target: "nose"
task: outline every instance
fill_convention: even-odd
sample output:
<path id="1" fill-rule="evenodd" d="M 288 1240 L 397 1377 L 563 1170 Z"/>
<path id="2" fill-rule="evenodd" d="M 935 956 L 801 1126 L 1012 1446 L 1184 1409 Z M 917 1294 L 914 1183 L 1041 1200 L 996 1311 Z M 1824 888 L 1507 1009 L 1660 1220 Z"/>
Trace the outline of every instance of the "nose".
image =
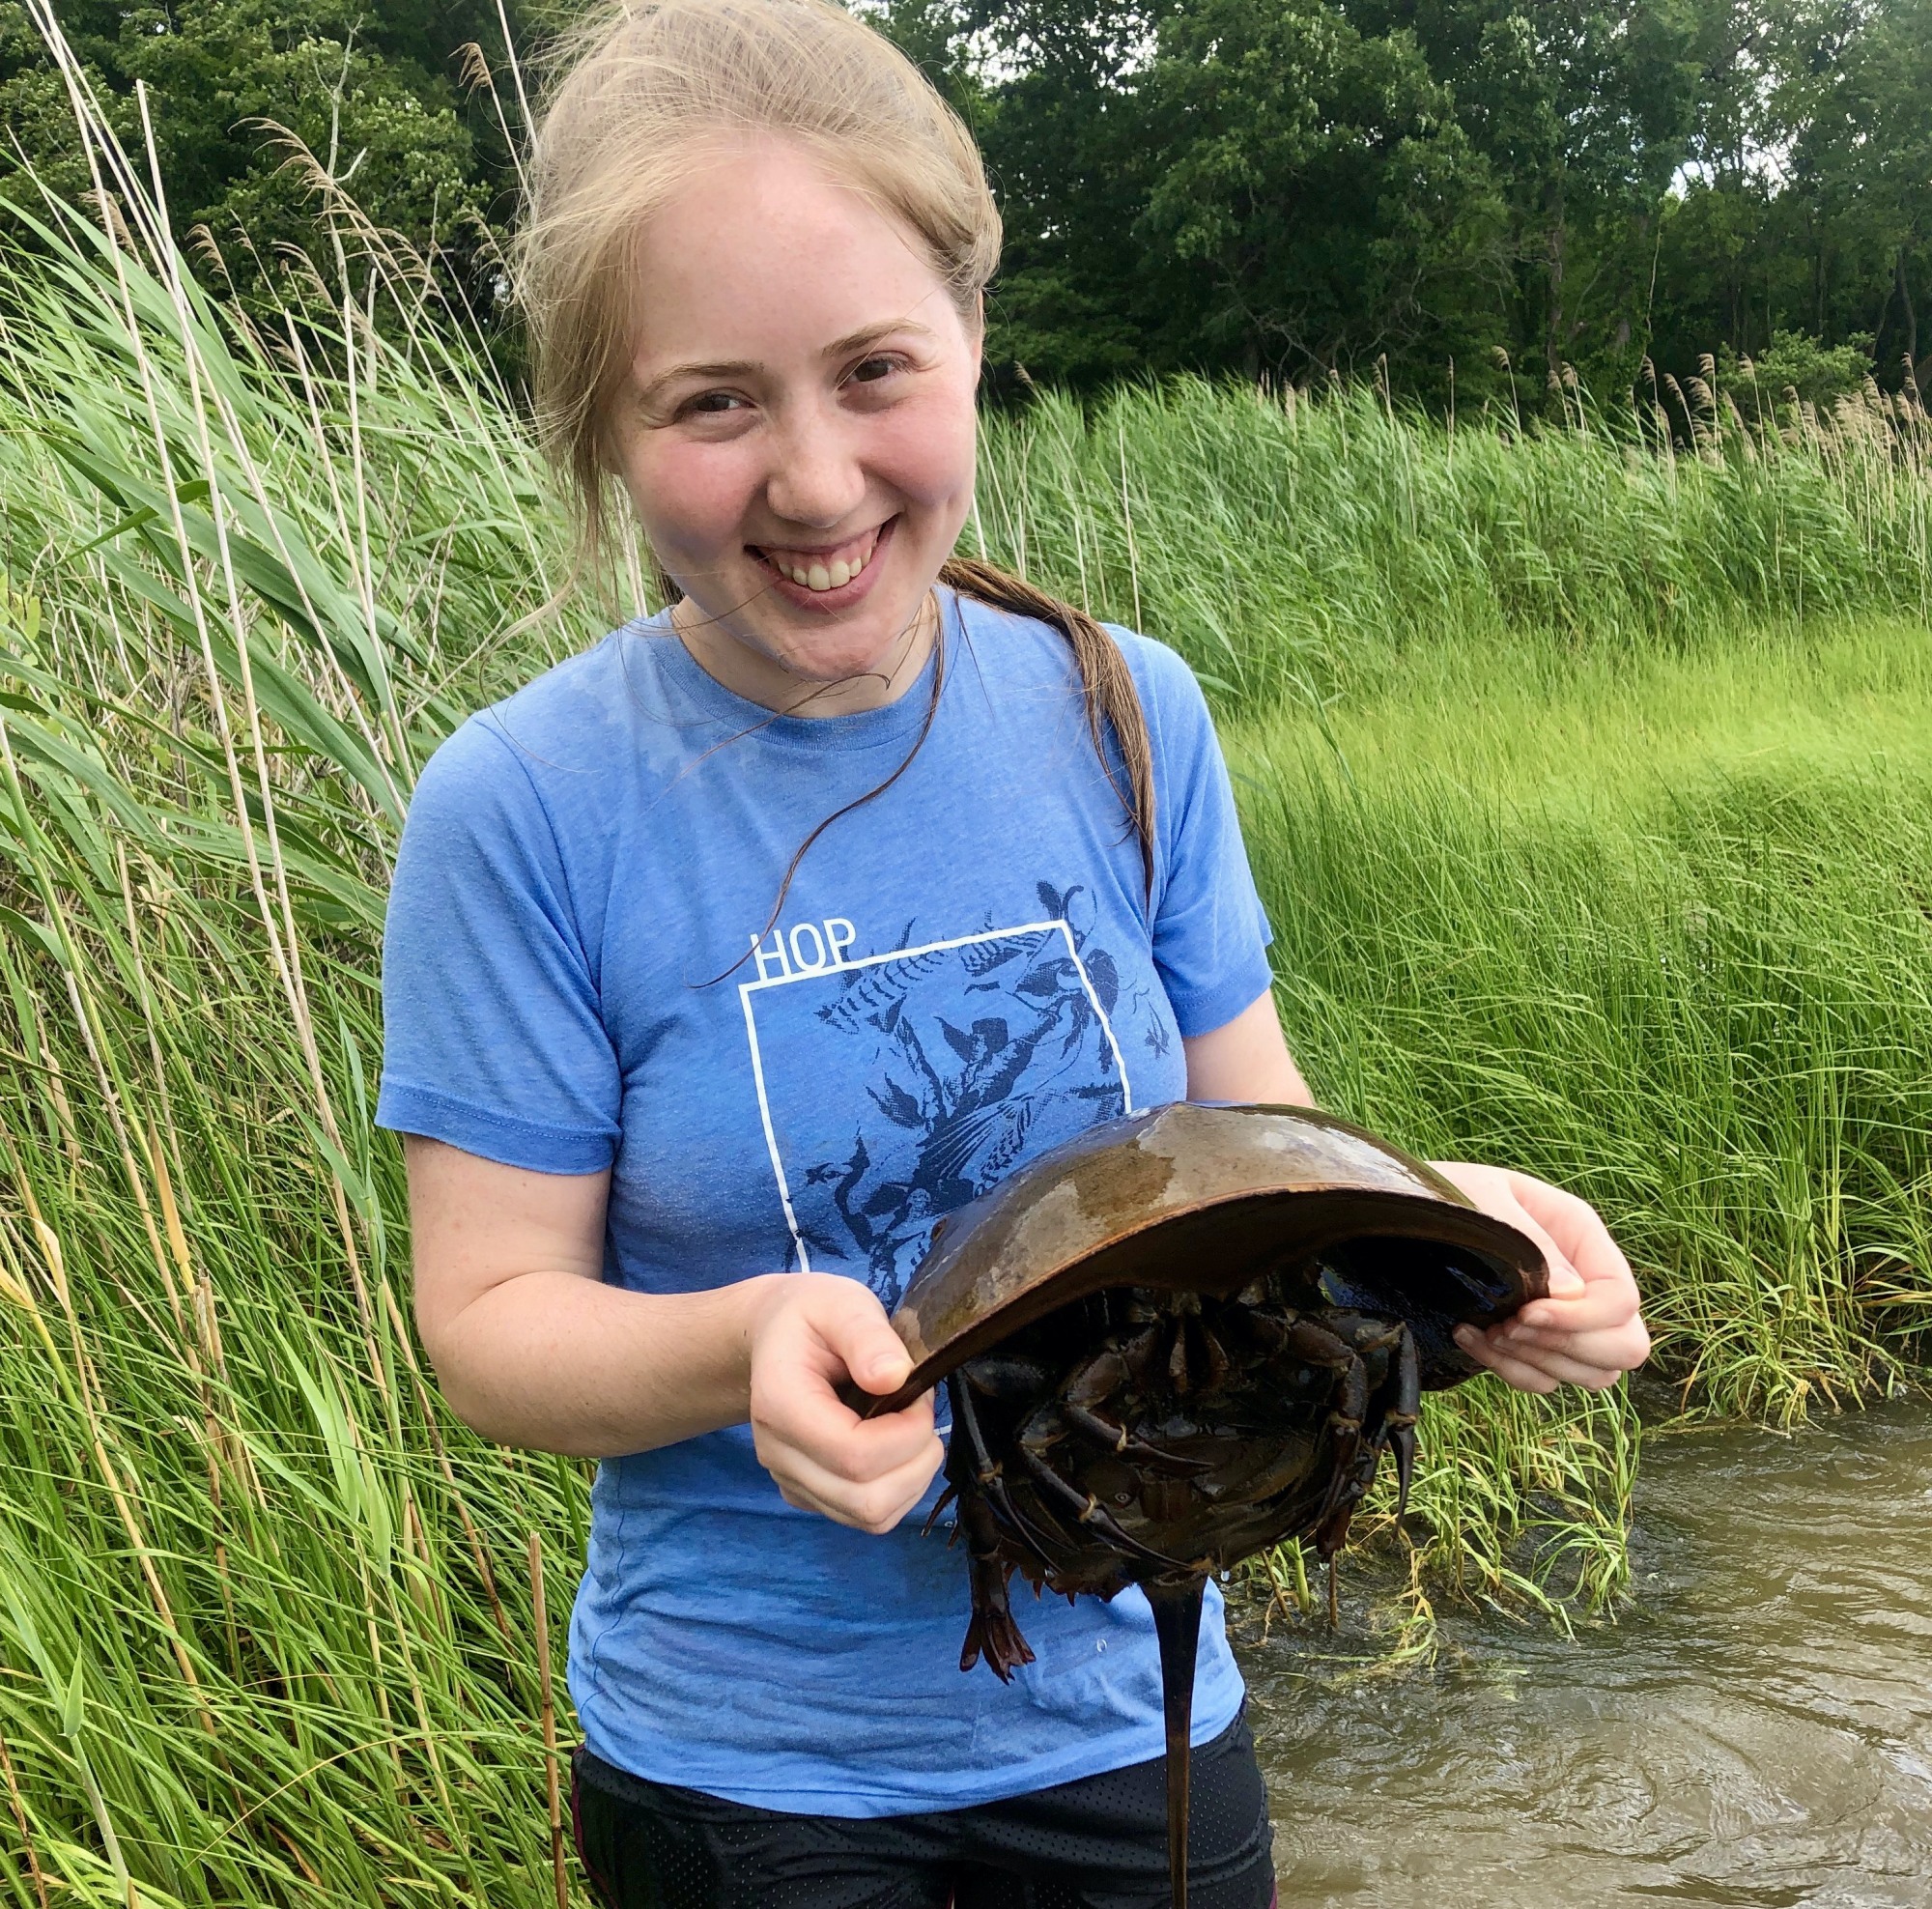
<path id="1" fill-rule="evenodd" d="M 849 519 L 862 503 L 867 491 L 867 477 L 846 419 L 814 405 L 795 410 L 773 439 L 774 461 L 766 485 L 766 504 L 783 522 L 821 530 L 832 529 Z"/>

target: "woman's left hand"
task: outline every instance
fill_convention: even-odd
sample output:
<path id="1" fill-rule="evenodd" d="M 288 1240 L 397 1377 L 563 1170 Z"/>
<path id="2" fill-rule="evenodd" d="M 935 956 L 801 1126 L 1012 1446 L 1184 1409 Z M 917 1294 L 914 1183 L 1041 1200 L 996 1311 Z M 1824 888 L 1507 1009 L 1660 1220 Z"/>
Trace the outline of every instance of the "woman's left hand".
<path id="1" fill-rule="evenodd" d="M 1531 1302 L 1513 1318 L 1485 1331 L 1465 1325 L 1456 1331 L 1457 1344 L 1471 1357 L 1519 1389 L 1548 1394 L 1564 1382 L 1601 1391 L 1647 1358 L 1651 1341 L 1639 1312 L 1639 1296 L 1630 1266 L 1594 1209 L 1580 1198 L 1533 1177 L 1500 1168 L 1458 1162 L 1435 1162 L 1436 1168 L 1484 1211 L 1524 1232 L 1543 1248 L 1549 1268 L 1548 1296 Z"/>

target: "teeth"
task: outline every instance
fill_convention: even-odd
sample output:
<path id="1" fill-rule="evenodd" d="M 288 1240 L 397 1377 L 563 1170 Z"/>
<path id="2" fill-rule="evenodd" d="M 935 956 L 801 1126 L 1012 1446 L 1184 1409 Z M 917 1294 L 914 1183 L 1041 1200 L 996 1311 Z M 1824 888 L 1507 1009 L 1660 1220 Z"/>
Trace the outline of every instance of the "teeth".
<path id="1" fill-rule="evenodd" d="M 863 551 L 850 558 L 838 558 L 828 563 L 823 560 L 796 563 L 772 556 L 774 564 L 794 583 L 816 593 L 842 587 L 860 575 L 874 553 L 876 548 Z"/>

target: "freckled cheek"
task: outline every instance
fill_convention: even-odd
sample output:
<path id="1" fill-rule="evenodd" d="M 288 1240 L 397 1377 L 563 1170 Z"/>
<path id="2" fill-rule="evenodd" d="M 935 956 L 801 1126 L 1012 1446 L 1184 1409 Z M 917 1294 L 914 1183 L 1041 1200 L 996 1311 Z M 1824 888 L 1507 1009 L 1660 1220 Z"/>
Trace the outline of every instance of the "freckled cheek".
<path id="1" fill-rule="evenodd" d="M 963 497 L 971 489 L 975 465 L 974 416 L 969 405 L 961 415 L 957 407 L 909 407 L 887 421 L 873 446 L 872 468 L 877 476 L 909 499 L 929 507 L 942 507 Z"/>
<path id="2" fill-rule="evenodd" d="M 741 545 L 745 525 L 763 474 L 730 445 L 675 445 L 633 462 L 628 472 L 630 491 L 647 533 L 661 553 L 683 552 L 706 557 Z"/>

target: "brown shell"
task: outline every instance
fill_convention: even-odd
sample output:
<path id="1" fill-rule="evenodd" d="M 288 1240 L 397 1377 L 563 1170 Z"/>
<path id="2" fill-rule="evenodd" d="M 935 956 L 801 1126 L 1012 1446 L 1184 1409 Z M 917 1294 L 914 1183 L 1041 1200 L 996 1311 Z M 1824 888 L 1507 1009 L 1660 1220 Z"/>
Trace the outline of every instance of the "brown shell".
<path id="1" fill-rule="evenodd" d="M 904 1386 L 870 1409 L 882 1412 L 905 1404 L 962 1363 L 1044 1314 L 1105 1286 L 1168 1287 L 1231 1297 L 1260 1272 L 1366 1236 L 1423 1238 L 1472 1250 L 1521 1282 L 1512 1304 L 1488 1309 L 1472 1298 L 1468 1319 L 1486 1325 L 1547 1292 L 1547 1269 L 1539 1248 L 1522 1233 L 1476 1210 L 1464 1194 L 1432 1167 L 1346 1121 L 1298 1106 L 1178 1102 L 1099 1125 L 1036 1158 L 992 1191 L 949 1214 L 891 1321 L 917 1363 Z"/>

